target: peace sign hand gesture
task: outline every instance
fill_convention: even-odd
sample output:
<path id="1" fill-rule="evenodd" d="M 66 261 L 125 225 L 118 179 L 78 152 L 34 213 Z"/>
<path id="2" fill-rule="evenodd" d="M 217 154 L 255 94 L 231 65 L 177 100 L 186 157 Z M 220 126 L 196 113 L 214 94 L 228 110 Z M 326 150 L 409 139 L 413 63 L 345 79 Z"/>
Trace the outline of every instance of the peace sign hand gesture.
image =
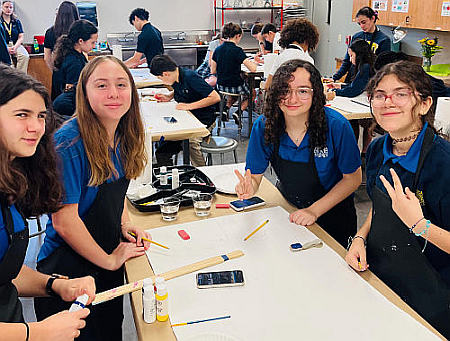
<path id="1" fill-rule="evenodd" d="M 246 199 L 253 197 L 255 193 L 255 188 L 254 190 L 252 179 L 252 175 L 250 169 L 247 169 L 244 176 L 242 176 L 240 172 L 237 170 L 234 171 L 240 182 L 236 185 L 235 189 L 239 199 L 241 200 Z"/>

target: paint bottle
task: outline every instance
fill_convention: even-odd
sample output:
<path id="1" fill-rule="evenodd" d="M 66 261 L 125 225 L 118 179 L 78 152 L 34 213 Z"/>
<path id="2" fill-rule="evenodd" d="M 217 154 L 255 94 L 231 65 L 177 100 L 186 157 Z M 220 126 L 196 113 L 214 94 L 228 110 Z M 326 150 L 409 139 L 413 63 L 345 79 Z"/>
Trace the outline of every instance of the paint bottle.
<path id="1" fill-rule="evenodd" d="M 157 320 L 160 321 L 164 322 L 164 321 L 168 320 L 168 295 L 167 286 L 165 281 L 163 277 L 156 277 L 156 294 Z"/>
<path id="2" fill-rule="evenodd" d="M 145 278 L 143 281 L 143 286 L 142 290 L 143 296 L 142 295 L 143 305 L 143 318 L 146 323 L 151 323 L 155 322 L 156 318 L 156 299 L 154 291 L 154 287 L 153 282 L 151 278 Z"/>
<path id="3" fill-rule="evenodd" d="M 179 186 L 179 172 L 177 168 L 174 168 L 172 171 L 172 190 L 177 189 Z"/>
<path id="4" fill-rule="evenodd" d="M 86 305 L 89 298 L 90 297 L 86 294 L 84 294 L 82 295 L 77 297 L 75 301 L 72 304 L 69 310 L 69 312 L 73 312 L 78 311 L 84 308 Z"/>
<path id="5" fill-rule="evenodd" d="M 166 166 L 162 166 L 161 168 L 160 166 L 160 185 L 166 186 L 168 183 L 167 167 Z"/>

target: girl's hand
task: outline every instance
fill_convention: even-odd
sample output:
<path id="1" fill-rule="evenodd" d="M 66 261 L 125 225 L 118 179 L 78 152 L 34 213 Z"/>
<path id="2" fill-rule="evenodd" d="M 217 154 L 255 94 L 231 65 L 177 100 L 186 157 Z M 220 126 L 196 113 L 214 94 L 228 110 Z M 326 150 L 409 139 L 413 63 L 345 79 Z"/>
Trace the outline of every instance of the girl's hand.
<path id="1" fill-rule="evenodd" d="M 167 102 L 171 100 L 171 97 L 167 95 L 161 94 L 155 94 L 154 97 L 158 102 Z"/>
<path id="2" fill-rule="evenodd" d="M 63 279 L 55 279 L 52 286 L 53 291 L 61 297 L 65 301 L 70 302 L 75 300 L 79 295 L 87 294 L 89 297 L 87 304 L 88 305 L 94 300 L 95 296 L 96 288 L 94 278 L 90 276 L 85 276 L 85 277 L 70 279 L 69 280 Z"/>
<path id="3" fill-rule="evenodd" d="M 308 226 L 311 225 L 316 222 L 316 221 L 318 217 L 310 208 L 303 208 L 305 209 L 300 209 L 290 214 L 289 217 L 290 222 L 294 223 L 298 225 Z"/>
<path id="4" fill-rule="evenodd" d="M 151 235 L 148 233 L 142 230 L 131 224 L 131 222 L 127 222 L 123 224 L 122 225 L 122 233 L 125 239 L 127 239 L 129 242 L 134 243 L 138 246 L 142 246 L 147 250 L 150 246 L 150 242 L 144 240 L 141 238 L 145 238 L 151 240 Z M 134 234 L 136 237 L 130 234 L 130 232 Z"/>
<path id="5" fill-rule="evenodd" d="M 364 244 L 364 240 L 361 238 L 354 238 L 350 248 L 347 252 L 345 258 L 346 262 L 354 269 L 357 271 L 363 271 L 367 270 L 369 266 L 366 259 L 366 249 Z"/>
<path id="6" fill-rule="evenodd" d="M 191 110 L 188 103 L 179 103 L 176 105 L 176 109 L 179 110 L 185 110 L 187 111 Z"/>
<path id="7" fill-rule="evenodd" d="M 406 187 L 404 192 L 400 179 L 394 170 L 390 168 L 390 170 L 394 185 L 394 187 L 387 181 L 385 177 L 381 175 L 380 178 L 388 193 L 392 201 L 392 209 L 407 227 L 410 227 L 423 217 L 422 209 L 420 203 L 418 199 L 413 192 L 411 192 L 409 188 Z"/>
<path id="8" fill-rule="evenodd" d="M 90 313 L 89 309 L 85 308 L 81 310 L 73 312 L 63 311 L 51 316 L 40 322 L 30 324 L 30 340 L 35 339 L 32 335 L 40 335 L 44 339 L 50 341 L 64 341 L 73 340 L 80 335 L 80 329 L 84 328 L 86 324 L 84 320 Z"/>
<path id="9" fill-rule="evenodd" d="M 239 199 L 241 200 L 246 199 L 253 197 L 255 192 L 253 187 L 250 168 L 249 170 L 248 168 L 244 176 L 242 176 L 238 170 L 234 171 L 240 182 L 236 185 L 235 189 Z"/>
<path id="10" fill-rule="evenodd" d="M 113 271 L 119 269 L 128 259 L 141 256 L 145 254 L 145 250 L 143 246 L 138 246 L 134 243 L 126 242 L 121 242 L 116 248 L 109 256 L 109 265 L 107 269 Z"/>

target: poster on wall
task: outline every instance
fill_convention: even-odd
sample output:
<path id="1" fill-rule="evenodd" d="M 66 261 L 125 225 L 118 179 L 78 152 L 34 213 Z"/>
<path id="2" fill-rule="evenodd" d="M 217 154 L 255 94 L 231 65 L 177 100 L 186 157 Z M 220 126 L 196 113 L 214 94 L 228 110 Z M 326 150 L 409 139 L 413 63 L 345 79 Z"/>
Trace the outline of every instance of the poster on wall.
<path id="1" fill-rule="evenodd" d="M 372 4 L 372 8 L 375 10 L 382 11 L 387 11 L 388 7 L 388 0 L 374 0 Z"/>
<path id="2" fill-rule="evenodd" d="M 392 7 L 392 12 L 395 12 L 408 13 L 409 5 L 409 0 L 393 0 Z"/>
<path id="3" fill-rule="evenodd" d="M 450 16 L 450 1 L 444 1 L 442 5 L 441 17 L 442 16 Z"/>

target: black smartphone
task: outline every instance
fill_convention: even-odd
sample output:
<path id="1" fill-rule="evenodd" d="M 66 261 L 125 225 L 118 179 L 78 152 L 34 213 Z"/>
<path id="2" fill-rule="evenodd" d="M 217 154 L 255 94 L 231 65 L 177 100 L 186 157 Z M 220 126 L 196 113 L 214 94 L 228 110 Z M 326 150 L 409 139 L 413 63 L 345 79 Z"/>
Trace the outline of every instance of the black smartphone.
<path id="1" fill-rule="evenodd" d="M 220 287 L 237 286 L 244 285 L 244 281 L 243 272 L 240 270 L 235 270 L 233 271 L 222 271 L 218 272 L 198 273 L 196 279 L 197 277 L 197 288 L 209 288 Z"/>
<path id="2" fill-rule="evenodd" d="M 230 207 L 237 211 L 241 211 L 247 209 L 265 205 L 265 204 L 264 200 L 256 196 L 251 198 L 242 200 L 238 200 L 230 202 Z"/>
<path id="3" fill-rule="evenodd" d="M 172 116 L 168 117 L 170 116 L 166 116 L 162 118 L 164 119 L 164 120 L 169 123 L 177 123 L 177 119 Z"/>

